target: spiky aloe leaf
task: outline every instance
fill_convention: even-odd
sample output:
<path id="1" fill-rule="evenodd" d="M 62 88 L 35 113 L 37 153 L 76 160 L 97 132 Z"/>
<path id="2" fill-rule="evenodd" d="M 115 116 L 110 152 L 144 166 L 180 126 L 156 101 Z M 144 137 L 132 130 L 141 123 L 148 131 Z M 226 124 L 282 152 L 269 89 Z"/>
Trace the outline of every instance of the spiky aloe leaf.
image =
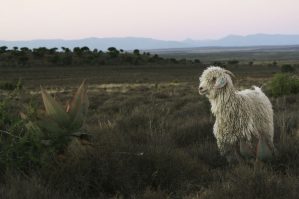
<path id="1" fill-rule="evenodd" d="M 63 126 L 65 126 L 69 125 L 70 120 L 68 115 L 63 108 L 61 104 L 60 104 L 50 95 L 41 87 L 41 92 L 43 101 L 46 111 L 47 115 L 58 123 Z"/>
<path id="2" fill-rule="evenodd" d="M 83 81 L 79 88 L 77 90 L 71 102 L 68 107 L 68 111 L 70 116 L 71 124 L 71 125 L 73 129 L 77 129 L 81 127 L 85 119 L 87 112 L 89 104 L 89 102 L 87 94 L 87 87 L 85 83 L 85 81 Z"/>
<path id="3" fill-rule="evenodd" d="M 257 146 L 256 158 L 260 160 L 266 160 L 272 158 L 273 154 L 273 152 L 269 144 L 265 138 L 260 138 Z"/>
<path id="4" fill-rule="evenodd" d="M 61 135 L 65 134 L 65 130 L 61 127 L 59 125 L 56 121 L 48 119 L 45 119 L 38 121 L 37 124 L 43 131 L 44 129 L 44 132 L 49 134 L 50 136 L 53 135 Z"/>

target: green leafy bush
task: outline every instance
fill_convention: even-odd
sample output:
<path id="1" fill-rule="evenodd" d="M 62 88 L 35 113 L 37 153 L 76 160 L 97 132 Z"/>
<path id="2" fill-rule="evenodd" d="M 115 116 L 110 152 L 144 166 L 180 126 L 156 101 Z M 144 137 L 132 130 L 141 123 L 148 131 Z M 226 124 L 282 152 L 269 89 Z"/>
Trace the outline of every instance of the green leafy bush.
<path id="1" fill-rule="evenodd" d="M 294 94 L 299 93 L 299 79 L 297 76 L 289 74 L 276 74 L 272 79 L 269 85 L 270 94 L 273 96 L 277 97 L 278 96 Z"/>
<path id="2" fill-rule="evenodd" d="M 16 90 L 10 92 L 1 99 L 0 106 L 0 165 L 0 169 L 3 173 L 8 169 L 12 170 L 16 169 L 24 171 L 28 171 L 41 165 L 40 158 L 40 153 L 41 149 L 38 140 L 39 135 L 34 132 L 28 131 L 26 129 L 26 123 L 21 118 L 18 111 L 21 109 L 22 102 L 18 101 L 20 93 Z"/>

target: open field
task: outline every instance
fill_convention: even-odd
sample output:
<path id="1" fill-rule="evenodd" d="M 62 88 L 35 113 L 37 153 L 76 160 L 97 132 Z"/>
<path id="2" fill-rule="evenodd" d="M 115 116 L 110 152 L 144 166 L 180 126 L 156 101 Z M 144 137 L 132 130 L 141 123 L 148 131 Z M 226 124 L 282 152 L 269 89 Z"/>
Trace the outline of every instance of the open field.
<path id="1" fill-rule="evenodd" d="M 90 145 L 81 146 L 73 142 L 67 147 L 62 156 L 57 154 L 37 159 L 40 155 L 33 144 L 24 144 L 17 142 L 5 148 L 7 137 L 1 134 L 0 159 L 1 175 L 0 198 L 142 198 L 146 199 L 169 198 L 199 199 L 204 198 L 274 198 L 297 198 L 299 194 L 299 125 L 299 95 L 292 95 L 280 97 L 271 97 L 275 113 L 275 144 L 280 154 L 255 171 L 252 162 L 236 165 L 228 165 L 225 159 L 219 155 L 212 131 L 214 119 L 210 112 L 210 106 L 206 98 L 198 95 L 198 77 L 205 67 L 193 64 L 189 65 L 164 66 L 154 65 L 150 66 L 56 67 L 39 68 L 35 67 L 25 68 L 0 68 L 0 77 L 2 81 L 21 79 L 23 88 L 13 95 L 5 105 L 1 104 L 1 130 L 11 131 L 20 136 L 23 129 L 22 125 L 13 121 L 20 121 L 19 112 L 33 112 L 43 108 L 40 93 L 40 85 L 50 91 L 59 101 L 66 102 L 84 78 L 89 84 L 88 94 L 90 103 L 88 114 L 84 128 L 91 136 Z M 248 88 L 251 84 L 260 85 L 267 84 L 279 68 L 241 65 L 229 68 L 237 75 L 235 82 L 237 88 Z M 4 101 L 13 91 L 1 91 L 1 100 Z"/>
<path id="2" fill-rule="evenodd" d="M 21 79 L 25 85 L 31 86 L 44 85 L 72 85 L 76 82 L 79 82 L 85 79 L 92 84 L 113 83 L 148 83 L 171 82 L 189 82 L 193 84 L 198 84 L 198 78 L 205 67 L 199 64 L 191 64 L 189 65 L 166 65 L 158 66 L 160 65 L 130 66 L 108 66 L 90 67 L 86 66 L 76 67 L 51 67 L 45 68 L 35 67 L 23 68 L 25 67 L 15 68 L 0 68 L 0 76 L 1 80 L 6 81 Z M 275 73 L 280 71 L 279 67 L 255 66 L 241 65 L 243 66 L 228 68 L 236 73 L 237 76 L 244 77 L 249 76 L 254 78 L 256 77 L 269 78 Z"/>
<path id="3" fill-rule="evenodd" d="M 198 59 L 205 63 L 214 61 L 218 61 L 239 60 L 241 63 L 246 64 L 251 61 L 255 64 L 270 64 L 275 61 L 279 64 L 286 64 L 284 63 L 293 64 L 299 64 L 299 46 L 263 46 L 241 47 L 210 47 L 173 49 L 155 50 L 149 51 L 152 53 L 157 53 L 163 57 L 169 58 L 170 57 L 182 58 L 193 59 Z"/>

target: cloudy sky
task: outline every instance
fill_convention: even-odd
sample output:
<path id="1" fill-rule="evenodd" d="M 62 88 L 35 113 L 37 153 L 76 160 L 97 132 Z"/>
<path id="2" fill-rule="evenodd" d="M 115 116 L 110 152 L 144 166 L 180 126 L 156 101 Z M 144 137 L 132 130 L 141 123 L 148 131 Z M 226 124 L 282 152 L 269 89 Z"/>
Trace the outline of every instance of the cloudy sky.
<path id="1" fill-rule="evenodd" d="M 245 35 L 258 33 L 283 34 L 299 34 L 299 0 L 0 0 L 0 40 L 57 39 L 55 38 L 68 39 L 76 39 L 90 37 L 125 37 L 129 36 L 142 37 L 149 37 L 157 39 L 172 40 L 183 40 L 187 38 L 198 39 L 216 39 L 231 34 Z"/>

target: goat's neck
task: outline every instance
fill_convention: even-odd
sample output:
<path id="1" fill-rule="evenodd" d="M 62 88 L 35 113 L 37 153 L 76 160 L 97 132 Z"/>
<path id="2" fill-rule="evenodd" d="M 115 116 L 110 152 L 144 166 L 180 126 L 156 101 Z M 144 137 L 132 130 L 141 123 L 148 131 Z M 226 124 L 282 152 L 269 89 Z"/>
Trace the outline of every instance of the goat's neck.
<path id="1" fill-rule="evenodd" d="M 224 112 L 226 113 L 230 111 L 233 104 L 237 99 L 236 91 L 235 90 L 233 86 L 227 86 L 227 87 L 222 89 L 216 94 L 214 98 L 210 98 L 209 100 L 211 104 L 211 108 L 212 112 L 215 116 L 220 114 Z"/>

